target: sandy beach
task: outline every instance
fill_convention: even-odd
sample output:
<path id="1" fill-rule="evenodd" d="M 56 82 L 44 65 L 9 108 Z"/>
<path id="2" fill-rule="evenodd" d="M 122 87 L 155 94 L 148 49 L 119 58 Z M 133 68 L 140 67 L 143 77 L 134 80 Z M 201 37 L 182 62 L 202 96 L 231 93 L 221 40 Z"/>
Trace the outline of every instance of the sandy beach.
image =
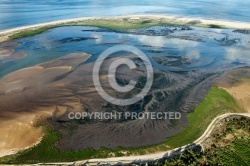
<path id="1" fill-rule="evenodd" d="M 71 23 L 89 20 L 98 20 L 102 19 L 106 20 L 119 19 L 123 19 L 125 18 L 133 20 L 147 19 L 151 19 L 158 20 L 165 19 L 166 21 L 179 23 L 180 24 L 185 24 L 194 22 L 198 22 L 200 24 L 221 26 L 234 29 L 250 29 L 250 23 L 246 22 L 240 22 L 225 20 L 211 20 L 199 18 L 184 17 L 178 16 L 157 15 L 124 15 L 126 16 L 121 16 L 101 17 L 88 17 L 69 19 L 61 20 L 43 23 L 32 25 L 15 28 L 0 31 L 0 43 L 9 39 L 8 36 L 9 36 L 16 33 L 28 30 L 32 30 L 47 26 L 62 25 L 67 23 Z"/>

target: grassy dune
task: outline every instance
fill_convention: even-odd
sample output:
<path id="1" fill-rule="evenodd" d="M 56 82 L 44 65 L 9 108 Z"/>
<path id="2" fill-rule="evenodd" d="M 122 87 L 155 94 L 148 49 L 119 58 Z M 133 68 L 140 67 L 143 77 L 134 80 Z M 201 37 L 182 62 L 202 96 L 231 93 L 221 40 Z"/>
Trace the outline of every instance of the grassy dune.
<path id="1" fill-rule="evenodd" d="M 97 20 L 86 20 L 77 22 L 65 23 L 57 25 L 54 25 L 43 27 L 36 29 L 32 30 L 28 30 L 13 34 L 14 35 L 8 36 L 12 39 L 17 39 L 19 38 L 31 36 L 42 33 L 50 29 L 63 26 L 92 26 L 114 30 L 119 30 L 134 29 L 152 26 L 156 25 L 160 25 L 171 24 L 166 22 L 164 23 L 160 21 L 152 20 L 147 20 L 131 21 L 128 19 L 99 19 Z"/>
<path id="2" fill-rule="evenodd" d="M 58 27 L 59 26 L 45 26 L 47 27 L 43 27 L 36 29 L 32 30 L 28 30 L 13 34 L 10 36 L 8 37 L 11 39 L 16 39 L 25 37 L 34 36 L 34 35 L 42 33 L 50 29 Z"/>
<path id="3" fill-rule="evenodd" d="M 50 29 L 63 26 L 92 26 L 110 29 L 113 30 L 119 30 L 134 29 L 152 26 L 161 25 L 185 25 L 201 27 L 212 28 L 230 28 L 228 27 L 219 25 L 211 24 L 205 24 L 198 21 L 192 21 L 188 22 L 182 21 L 176 21 L 168 19 L 149 19 L 143 18 L 139 19 L 121 18 L 113 18 L 111 19 L 96 19 L 90 20 L 92 19 L 86 20 L 73 22 L 57 24 L 56 25 L 46 26 L 34 29 L 30 29 L 15 33 L 9 36 L 10 39 L 17 39 L 19 38 L 31 36 L 42 33 Z"/>
<path id="4" fill-rule="evenodd" d="M 219 115 L 230 112 L 243 112 L 237 105 L 232 97 L 224 90 L 216 87 L 212 87 L 210 92 L 207 95 L 203 102 L 202 102 L 195 108 L 194 113 L 188 114 L 189 122 L 189 127 L 184 128 L 183 132 L 173 137 L 165 139 L 167 140 L 160 144 L 137 148 L 123 148 L 119 147 L 115 150 L 104 148 L 100 148 L 99 150 L 87 149 L 83 151 L 67 151 L 61 152 L 53 146 L 61 137 L 49 127 L 47 127 L 45 135 L 40 144 L 37 145 L 29 149 L 22 151 L 17 154 L 9 156 L 4 157 L 0 159 L 0 163 L 27 163 L 50 162 L 63 162 L 80 160 L 94 158 L 100 158 L 117 156 L 134 155 L 139 155 L 163 151 L 179 147 L 185 145 L 194 141 L 199 137 L 200 137 L 212 120 Z"/>

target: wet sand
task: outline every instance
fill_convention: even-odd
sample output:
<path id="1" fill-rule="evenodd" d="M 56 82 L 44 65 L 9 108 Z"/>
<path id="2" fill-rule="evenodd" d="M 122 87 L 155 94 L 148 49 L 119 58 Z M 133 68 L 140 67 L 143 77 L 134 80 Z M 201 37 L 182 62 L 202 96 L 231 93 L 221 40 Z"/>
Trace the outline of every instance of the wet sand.
<path id="1" fill-rule="evenodd" d="M 44 120 L 52 117 L 53 113 L 57 108 L 56 105 L 43 106 L 43 104 L 28 104 L 29 100 L 31 103 L 33 99 L 32 97 L 41 96 L 42 93 L 45 99 L 47 95 L 50 95 L 47 85 L 52 83 L 56 77 L 69 72 L 71 68 L 85 61 L 89 58 L 89 55 L 81 53 L 73 53 L 45 63 L 39 65 L 27 68 L 22 69 L 12 73 L 0 79 L 0 132 L 3 134 L 0 138 L 0 157 L 3 156 L 16 153 L 17 151 L 22 150 L 34 145 L 40 141 L 43 135 L 43 128 L 38 126 L 36 124 L 39 119 Z M 38 100 L 35 101 L 39 102 Z"/>
<path id="2" fill-rule="evenodd" d="M 34 125 L 34 121 L 39 115 L 40 114 L 32 113 L 12 113 L 6 114 L 5 112 L 5 115 L 0 117 L 0 131 L 3 136 L 0 137 L 0 157 L 12 154 L 14 154 L 20 150 L 26 149 L 38 143 L 39 143 L 43 136 L 43 128 L 41 127 L 37 127 Z"/>
<path id="3" fill-rule="evenodd" d="M 0 43 L 0 66 L 6 63 L 20 59 L 21 59 L 27 56 L 26 52 L 22 51 L 23 50 L 16 52 L 14 52 L 15 47 L 19 45 L 19 43 L 15 42 L 8 42 L 4 43 Z"/>
<path id="4" fill-rule="evenodd" d="M 58 122 L 67 120 L 67 111 L 79 112 L 83 110 L 87 107 L 96 108 L 100 109 L 104 102 L 93 86 L 92 79 L 92 73 L 93 63 L 92 63 L 78 67 L 78 65 L 86 61 L 91 56 L 83 53 L 72 53 L 65 56 L 31 67 L 22 69 L 9 74 L 0 79 L 0 99 L 1 103 L 0 108 L 0 131 L 6 135 L 0 138 L 0 156 L 4 156 L 9 154 L 13 154 L 20 150 L 25 149 L 37 143 L 43 135 L 43 131 L 41 127 L 37 127 L 34 124 L 37 118 L 47 121 L 51 124 L 56 123 L 58 126 Z M 128 71 L 134 78 L 143 73 L 131 70 L 125 67 Z M 113 58 L 112 60 L 108 60 L 106 65 L 101 69 L 107 71 L 110 63 L 117 58 Z M 103 77 L 106 81 L 104 85 L 108 84 L 107 78 L 104 73 Z M 118 74 L 120 70 L 124 71 L 123 67 L 118 69 Z M 80 98 L 77 94 L 83 94 Z M 67 140 L 68 137 L 64 138 Z M 120 72 L 122 74 L 125 72 Z"/>

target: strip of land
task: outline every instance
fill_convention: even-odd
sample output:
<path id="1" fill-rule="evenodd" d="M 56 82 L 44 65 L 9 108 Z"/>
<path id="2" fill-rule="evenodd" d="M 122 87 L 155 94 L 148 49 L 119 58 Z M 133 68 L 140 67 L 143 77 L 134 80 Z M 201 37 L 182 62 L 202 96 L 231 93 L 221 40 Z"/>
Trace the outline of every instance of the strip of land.
<path id="1" fill-rule="evenodd" d="M 187 25 L 200 27 L 215 28 L 221 28 L 244 29 L 250 29 L 250 23 L 246 22 L 240 22 L 224 20 L 209 20 L 198 18 L 193 18 L 176 16 L 156 15 L 128 15 L 126 16 L 104 17 L 88 17 L 62 20 L 26 26 L 0 31 L 0 42 L 8 40 L 17 38 L 24 37 L 36 34 L 41 33 L 55 27 L 64 26 L 84 25 L 89 26 L 97 26 L 112 29 L 120 29 L 139 28 L 147 26 L 160 25 Z"/>

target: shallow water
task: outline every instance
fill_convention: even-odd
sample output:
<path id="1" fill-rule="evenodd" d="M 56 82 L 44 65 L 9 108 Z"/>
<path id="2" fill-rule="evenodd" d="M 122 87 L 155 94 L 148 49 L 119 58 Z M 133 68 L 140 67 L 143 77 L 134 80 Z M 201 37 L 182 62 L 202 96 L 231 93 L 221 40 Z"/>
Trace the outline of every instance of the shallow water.
<path id="1" fill-rule="evenodd" d="M 152 62 L 155 67 L 161 70 L 176 71 L 182 71 L 199 69 L 212 70 L 226 70 L 230 68 L 250 65 L 249 57 L 250 45 L 249 35 L 235 33 L 231 30 L 211 29 L 193 27 L 193 30 L 179 30 L 167 35 L 160 34 L 156 36 L 152 36 L 141 33 L 151 31 L 160 32 L 164 29 L 174 29 L 174 27 L 162 27 L 158 26 L 139 30 L 136 32 L 113 32 L 108 30 L 92 27 L 75 26 L 71 27 L 64 27 L 56 28 L 42 34 L 16 40 L 20 45 L 15 48 L 15 52 L 24 51 L 28 54 L 25 58 L 10 62 L 0 66 L 0 77 L 19 69 L 35 65 L 70 53 L 81 52 L 87 53 L 92 55 L 90 59 L 86 63 L 95 61 L 100 54 L 106 49 L 117 44 L 122 44 L 133 45 L 140 49 L 150 57 Z M 167 65 L 160 64 L 151 57 L 155 56 L 160 57 L 167 57 Z M 178 65 L 168 65 L 180 57 L 189 63 Z"/>
<path id="2" fill-rule="evenodd" d="M 124 1 L 108 0 L 104 1 L 94 0 L 74 0 L 68 1 L 64 0 L 44 1 L 20 0 L 0 0 L 0 30 L 22 26 L 51 21 L 78 17 L 99 16 L 109 16 L 135 14 L 159 14 L 176 15 L 188 17 L 197 17 L 209 19 L 217 19 L 238 21 L 249 22 L 250 18 L 250 14 L 249 10 L 250 6 L 250 0 L 240 0 L 242 1 L 232 0 L 221 1 L 215 0 L 191 0 L 193 1 L 186 0 L 169 0 L 165 1 L 159 0 L 146 0 L 140 1 L 128 0 Z"/>

